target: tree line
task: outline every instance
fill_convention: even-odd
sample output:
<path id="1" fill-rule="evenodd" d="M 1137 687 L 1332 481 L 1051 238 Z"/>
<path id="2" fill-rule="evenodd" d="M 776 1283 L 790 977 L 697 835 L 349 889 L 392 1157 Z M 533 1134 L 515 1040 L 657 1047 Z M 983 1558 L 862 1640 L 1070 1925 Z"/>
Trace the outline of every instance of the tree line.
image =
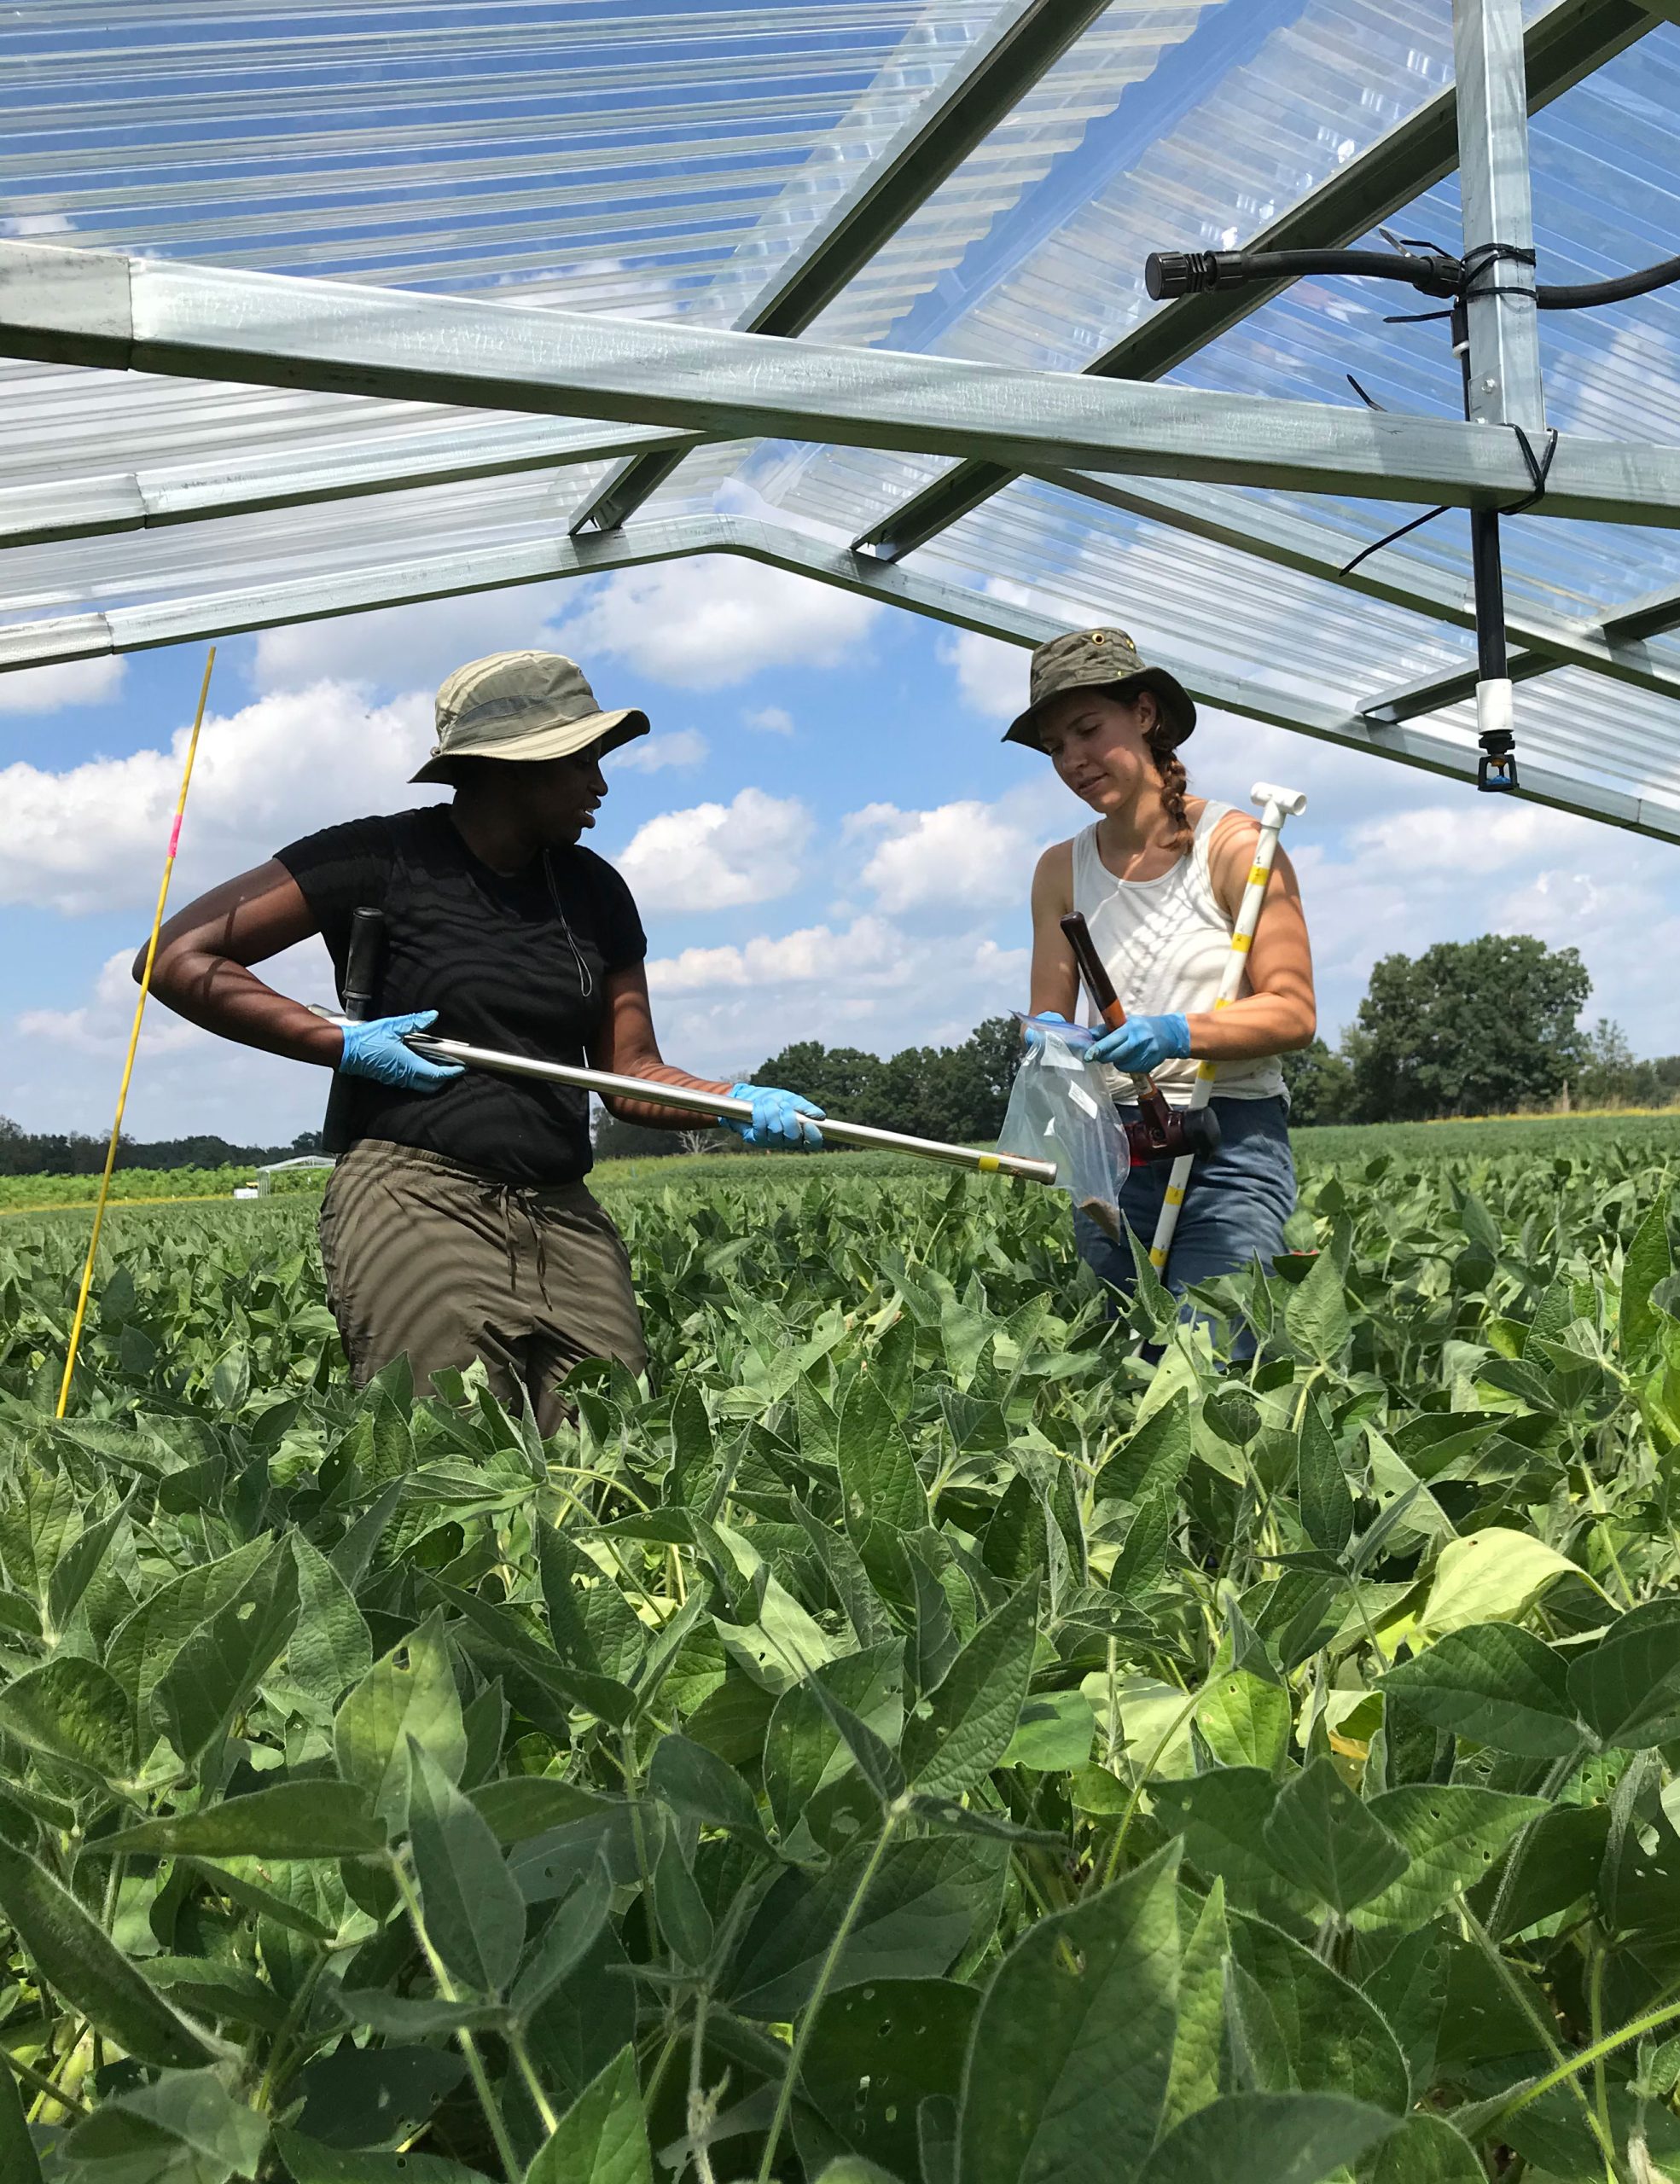
<path id="1" fill-rule="evenodd" d="M 1662 1107 L 1680 1102 L 1680 1056 L 1637 1060 L 1621 1027 L 1602 1017 L 1589 1028 L 1579 1021 L 1591 994 L 1590 977 L 1576 948 L 1554 949 L 1530 936 L 1487 935 L 1469 942 L 1438 944 L 1414 959 L 1397 952 L 1378 961 L 1353 1020 L 1334 1048 L 1322 1039 L 1283 1060 L 1296 1126 L 1344 1122 L 1396 1122 L 1559 1107 L 1566 1093 L 1575 1108 L 1613 1105 Z M 990 1018 L 957 1047 L 906 1048 L 887 1059 L 857 1049 L 803 1042 L 785 1048 L 747 1076 L 799 1091 L 846 1119 L 957 1142 L 985 1142 L 999 1134 L 1021 1047 L 1015 1018 Z M 671 1136 L 601 1117 L 596 1146 L 602 1157 L 648 1156 L 671 1150 Z M 683 1134 L 689 1149 L 740 1150 L 739 1140 L 718 1130 Z"/>
<path id="2" fill-rule="evenodd" d="M 1636 1059 L 1621 1027 L 1603 1017 L 1587 1027 L 1580 1020 L 1591 993 L 1591 979 L 1576 948 L 1553 949 L 1531 936 L 1486 935 L 1469 942 L 1438 944 L 1415 958 L 1396 952 L 1378 961 L 1354 1019 L 1334 1048 L 1322 1039 L 1283 1060 L 1294 1124 L 1406 1121 L 1559 1107 L 1567 1095 L 1572 1107 L 1680 1105 L 1680 1056 Z M 956 1046 L 906 1048 L 888 1057 L 808 1040 L 787 1046 L 742 1076 L 798 1090 L 838 1116 L 874 1126 L 961 1143 L 985 1143 L 999 1135 L 1020 1052 L 1020 1027 L 1013 1015 L 989 1018 Z M 153 1169 L 263 1165 L 320 1149 L 320 1131 L 306 1130 L 284 1146 L 240 1146 L 212 1134 L 158 1141 L 121 1139 L 117 1165 Z M 98 1173 L 107 1140 L 83 1133 L 35 1134 L 0 1116 L 0 1175 Z M 648 1157 L 672 1151 L 672 1137 L 600 1114 L 595 1147 L 600 1157 Z M 722 1130 L 699 1128 L 679 1140 L 688 1149 L 740 1150 L 740 1140 Z"/>
<path id="3" fill-rule="evenodd" d="M 1334 1049 L 1322 1040 L 1283 1060 L 1294 1124 L 1408 1121 L 1560 1107 L 1663 1107 L 1680 1101 L 1680 1056 L 1637 1060 L 1621 1027 L 1602 1016 L 1589 1028 L 1579 1021 L 1591 992 L 1590 977 L 1576 948 L 1552 949 L 1531 936 L 1485 935 L 1469 942 L 1437 944 L 1414 959 L 1396 952 L 1378 961 L 1353 1020 Z"/>

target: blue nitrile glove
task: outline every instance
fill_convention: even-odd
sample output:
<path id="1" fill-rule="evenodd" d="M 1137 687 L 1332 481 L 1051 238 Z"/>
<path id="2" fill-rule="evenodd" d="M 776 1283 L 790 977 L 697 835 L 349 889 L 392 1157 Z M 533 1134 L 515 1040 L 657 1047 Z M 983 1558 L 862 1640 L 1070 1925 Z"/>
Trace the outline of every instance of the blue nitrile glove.
<path id="1" fill-rule="evenodd" d="M 1044 1025 L 1066 1025 L 1068 1020 L 1058 1012 L 1049 1010 L 1039 1012 L 1023 1025 L 1026 1048 L 1028 1053 L 1040 1052 L 1045 1044 L 1044 1031 L 1035 1027 Z"/>
<path id="2" fill-rule="evenodd" d="M 1132 1075 L 1151 1073 L 1166 1060 L 1189 1058 L 1189 1036 L 1186 1016 L 1177 1014 L 1134 1016 L 1117 1029 L 1107 1031 L 1090 1046 L 1088 1058 Z"/>
<path id="3" fill-rule="evenodd" d="M 822 1118 L 825 1111 L 802 1097 L 783 1089 L 740 1083 L 730 1087 L 731 1098 L 751 1101 L 753 1111 L 751 1124 L 721 1116 L 724 1126 L 741 1136 L 747 1144 L 786 1145 L 821 1145 L 821 1131 L 799 1118 Z"/>
<path id="4" fill-rule="evenodd" d="M 387 1087 L 413 1090 L 433 1090 L 462 1073 L 462 1065 L 440 1063 L 411 1051 L 403 1042 L 404 1033 L 426 1031 L 437 1020 L 435 1009 L 346 1024 L 342 1026 L 343 1050 L 337 1069 L 341 1074 L 369 1079 Z"/>

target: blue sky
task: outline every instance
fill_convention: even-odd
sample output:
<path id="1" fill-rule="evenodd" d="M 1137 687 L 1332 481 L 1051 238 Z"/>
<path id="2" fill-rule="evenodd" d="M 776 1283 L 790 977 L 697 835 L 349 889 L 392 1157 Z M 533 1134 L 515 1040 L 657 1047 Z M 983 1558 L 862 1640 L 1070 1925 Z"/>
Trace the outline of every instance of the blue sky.
<path id="1" fill-rule="evenodd" d="M 404 782 L 429 743 L 432 691 L 454 664 L 506 645 L 549 644 L 582 659 L 603 703 L 645 705 L 656 733 L 609 767 L 611 794 L 592 845 L 621 865 L 643 906 L 660 1032 L 668 1057 L 702 1072 L 736 1072 L 798 1037 L 878 1049 L 958 1039 L 980 1018 L 1025 1002 L 1027 886 L 1037 848 L 1075 829 L 1085 815 L 1038 760 L 997 740 L 1026 684 L 1024 653 L 732 558 L 718 557 L 302 626 L 223 642 L 177 873 L 177 901 L 319 824 L 423 799 Z M 1328 1033 L 1349 1019 L 1376 956 L 1491 929 L 1579 944 L 1596 981 L 1590 1012 L 1619 1018 L 1640 1053 L 1680 1051 L 1680 1005 L 1668 967 L 1680 950 L 1680 851 L 1250 723 L 1207 714 L 1186 754 L 1196 791 L 1241 803 L 1257 776 L 1304 787 L 1313 801 L 1288 836 L 1303 876 Z M 0 678 L 0 777 L 7 793 L 9 855 L 0 878 L 0 1112 L 35 1130 L 108 1126 L 133 999 L 125 958 L 145 932 L 204 653 L 198 646 Z M 128 1113 L 137 1136 L 212 1129 L 239 1141 L 281 1141 L 317 1121 L 323 1087 L 317 1073 L 221 1046 L 156 1010 L 149 1019 Z M 324 958 L 311 944 L 276 966 L 276 982 L 308 998 L 327 994 Z"/>

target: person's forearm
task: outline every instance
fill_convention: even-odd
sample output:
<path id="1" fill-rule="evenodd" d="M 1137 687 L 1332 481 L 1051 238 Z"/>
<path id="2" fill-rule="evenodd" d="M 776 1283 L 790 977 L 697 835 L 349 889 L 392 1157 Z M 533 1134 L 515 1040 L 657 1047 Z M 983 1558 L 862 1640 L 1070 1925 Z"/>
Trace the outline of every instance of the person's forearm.
<path id="1" fill-rule="evenodd" d="M 342 1056 L 343 1037 L 339 1027 L 315 1015 L 301 1003 L 276 992 L 247 967 L 227 957 L 201 951 L 169 952 L 154 967 L 151 990 L 173 1012 L 221 1037 L 292 1060 L 335 1068 Z"/>
<path id="2" fill-rule="evenodd" d="M 616 1118 L 646 1128 L 674 1131 L 690 1130 L 704 1124 L 705 1118 L 695 1111 L 615 1096 L 606 1097 L 602 1102 Z M 729 1083 L 700 1078 L 660 1061 L 623 1069 L 616 1072 L 660 1083 L 728 1095 L 732 1089 Z"/>
<path id="3" fill-rule="evenodd" d="M 1238 1001 L 1222 1010 L 1195 1014 L 1188 1016 L 1191 1056 L 1216 1061 L 1241 1060 L 1274 1055 L 1309 1046 L 1316 1032 L 1316 1009 L 1311 998 L 1258 993 Z"/>

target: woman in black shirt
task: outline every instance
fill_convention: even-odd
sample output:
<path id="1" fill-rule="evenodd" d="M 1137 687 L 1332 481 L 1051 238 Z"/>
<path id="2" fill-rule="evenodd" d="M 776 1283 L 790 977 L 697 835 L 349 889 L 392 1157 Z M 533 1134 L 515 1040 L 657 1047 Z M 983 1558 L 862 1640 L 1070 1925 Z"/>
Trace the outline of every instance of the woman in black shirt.
<path id="1" fill-rule="evenodd" d="M 200 897 L 164 927 L 152 989 L 180 1014 L 242 1043 L 334 1068 L 348 1082 L 348 1149 L 323 1203 L 322 1238 L 330 1298 L 358 1381 L 406 1353 L 422 1390 L 433 1372 L 482 1358 L 503 1400 L 527 1397 L 545 1433 L 564 1415 L 560 1385 L 581 1356 L 613 1356 L 638 1371 L 646 1357 L 625 1252 L 614 1226 L 583 1182 L 591 1164 L 586 1095 L 562 1086 L 440 1065 L 410 1052 L 402 1035 L 437 1022 L 445 1036 L 485 1047 L 752 1099 L 753 1125 L 730 1125 L 753 1142 L 819 1141 L 811 1104 L 780 1090 L 697 1079 L 661 1060 L 643 971 L 647 944 L 631 892 L 612 867 L 578 842 L 607 792 L 601 759 L 649 727 L 640 711 L 602 712 L 577 665 L 555 653 L 502 653 L 456 670 L 439 691 L 437 746 L 416 780 L 451 782 L 454 802 L 327 828 Z M 365 905 L 384 912 L 386 944 L 374 1019 L 340 1028 L 265 985 L 249 967 L 316 932 L 326 941 L 342 990 L 353 911 Z M 614 1099 L 614 1113 L 652 1127 L 691 1128 L 685 1111 Z"/>

